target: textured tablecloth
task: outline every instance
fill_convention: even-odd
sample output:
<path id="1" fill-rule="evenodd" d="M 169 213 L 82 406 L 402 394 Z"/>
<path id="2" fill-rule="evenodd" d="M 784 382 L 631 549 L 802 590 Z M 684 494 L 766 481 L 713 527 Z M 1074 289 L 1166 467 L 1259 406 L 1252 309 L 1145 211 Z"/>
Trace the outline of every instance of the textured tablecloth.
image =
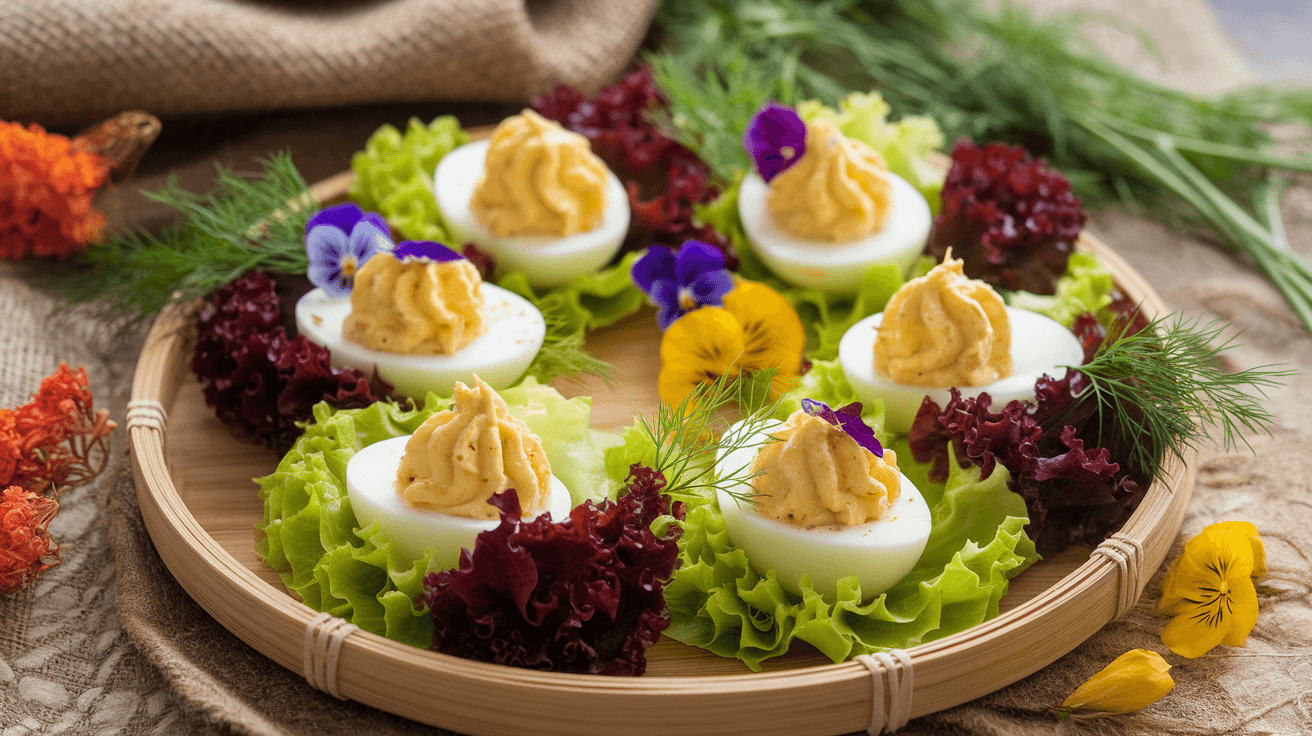
<path id="1" fill-rule="evenodd" d="M 28 733 L 117 734 L 413 734 L 442 732 L 319 693 L 237 640 L 195 605 L 164 569 L 142 526 L 121 433 L 115 436 L 115 468 L 97 483 L 70 491 L 50 531 L 65 544 L 64 562 L 19 596 L 0 597 L 0 736 Z M 1181 733 L 1204 734 L 1292 734 L 1312 731 L 1312 492 L 1308 413 L 1312 410 L 1312 379 L 1300 375 L 1266 401 L 1281 423 L 1275 435 L 1252 438 L 1255 453 L 1205 450 L 1192 503 L 1179 542 L 1214 520 L 1253 520 L 1267 540 L 1270 573 L 1258 589 L 1262 614 L 1246 649 L 1219 648 L 1205 658 L 1185 662 L 1173 656 L 1176 692 L 1138 716 L 1059 724 L 1048 714 L 1075 686 L 1123 651 L 1138 646 L 1165 652 L 1158 637 L 1165 622 L 1150 615 L 1161 577 L 1154 577 L 1137 608 L 1062 659 L 1029 678 L 978 701 L 910 723 L 903 734 Z M 1113 211 L 1094 215 L 1089 227 L 1149 278 L 1172 307 L 1187 314 L 1231 320 L 1242 344 L 1230 357 L 1237 368 L 1275 362 L 1312 366 L 1312 340 L 1272 288 L 1237 260 L 1156 224 Z M 288 147 L 310 181 L 340 171 L 377 124 L 454 110 L 469 124 L 492 122 L 515 107 L 426 105 L 337 109 L 321 115 L 294 113 L 166 120 L 166 134 L 139 171 L 137 186 L 156 187 L 171 172 L 193 190 L 207 185 L 213 160 L 247 167 L 253 157 Z M 98 400 L 121 420 L 144 329 L 95 321 L 83 309 L 56 313 L 57 302 L 26 284 L 24 268 L 0 263 L 0 407 L 22 403 L 61 359 L 88 368 Z M 1150 75 L 1196 91 L 1216 91 L 1245 80 L 1244 66 L 1201 0 L 1124 1 L 1112 10 L 1154 33 L 1161 43 L 1164 65 L 1111 26 L 1094 30 L 1098 42 L 1127 64 Z M 1298 249 L 1312 252 L 1312 188 L 1302 179 L 1284 200 L 1291 240 Z M 112 215 L 121 222 L 158 223 L 163 212 L 125 189 L 107 201 Z M 298 4 L 226 3 L 241 13 L 291 13 L 303 24 L 307 11 Z M 15 94 L 0 55 L 0 112 Z M 1046 9 L 1075 6 L 1068 0 L 1031 0 Z M 45 5 L 19 3 L 17 11 L 40 15 Z M 0 45 L 16 30 L 0 22 Z M 382 12 L 380 2 L 352 12 Z"/>

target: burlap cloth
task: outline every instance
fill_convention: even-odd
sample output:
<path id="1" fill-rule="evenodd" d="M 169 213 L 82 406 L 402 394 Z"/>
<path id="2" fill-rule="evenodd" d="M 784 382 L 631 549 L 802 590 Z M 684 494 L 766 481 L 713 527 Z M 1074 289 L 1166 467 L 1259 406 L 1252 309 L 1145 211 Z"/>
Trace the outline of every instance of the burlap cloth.
<path id="1" fill-rule="evenodd" d="M 64 564 L 48 572 L 35 587 L 17 596 L 0 597 L 0 736 L 34 733 L 111 734 L 381 734 L 444 733 L 362 706 L 324 696 L 234 638 L 192 602 L 163 567 L 142 525 L 120 431 L 115 439 L 116 467 L 97 483 L 68 492 L 51 532 L 65 544 Z M 1312 731 L 1312 456 L 1308 454 L 1312 380 L 1301 374 L 1265 401 L 1281 423 L 1275 435 L 1253 437 L 1254 453 L 1205 450 L 1192 503 L 1177 545 L 1209 522 L 1231 519 L 1252 520 L 1266 537 L 1270 572 L 1259 589 L 1261 615 L 1246 649 L 1219 648 L 1205 658 L 1186 662 L 1172 655 L 1176 692 L 1139 715 L 1077 724 L 1055 722 L 1048 711 L 1084 679 L 1130 647 L 1166 651 L 1158 639 L 1164 622 L 1150 615 L 1162 576 L 1153 577 L 1138 607 L 1062 659 L 1029 678 L 978 701 L 912 722 L 903 734 L 1187 733 L 1194 734 L 1292 734 Z M 1181 237 L 1158 225 L 1114 211 L 1095 215 L 1090 227 L 1149 277 L 1172 306 L 1187 314 L 1229 320 L 1243 345 L 1230 355 L 1236 367 L 1281 362 L 1300 368 L 1312 364 L 1312 341 L 1274 290 L 1248 268 L 1214 248 Z M 88 368 L 98 400 L 121 419 L 144 330 L 98 321 L 81 309 L 56 313 L 56 300 L 26 285 L 23 269 L 0 263 L 0 407 L 22 403 L 61 359 Z M 180 172 L 184 185 L 203 186 L 212 159 L 246 164 L 251 156 L 290 146 L 306 176 L 312 180 L 345 168 L 349 155 L 378 122 L 404 120 L 397 108 L 239 120 L 220 132 L 204 126 L 144 163 L 137 183 L 153 188 L 170 172 Z M 1142 53 L 1119 30 L 1097 30 L 1098 43 L 1141 71 L 1189 88 L 1209 92 L 1245 79 L 1244 67 L 1201 0 L 1126 1 L 1114 10 L 1159 38 L 1164 62 Z M 1312 187 L 1304 179 L 1283 202 L 1292 240 L 1299 250 L 1312 251 Z M 314 24 L 303 7 L 224 4 L 238 18 L 261 12 L 300 28 Z M 135 223 L 158 220 L 160 211 L 122 191 L 108 205 Z M 383 13 L 382 3 L 336 6 L 339 13 Z M 463 109 L 472 122 L 489 122 L 504 109 Z M 44 6 L 29 2 L 17 11 L 41 18 Z M 0 81 L 0 95 L 14 95 L 13 84 Z M 263 38 L 284 36 L 271 27 L 260 31 Z M 50 103 L 51 116 L 73 109 Z M 0 39 L 17 33 L 2 22 Z M 612 59 L 603 75 L 623 65 Z M 1070 6 L 1069 0 L 1034 4 Z"/>
<path id="2" fill-rule="evenodd" d="M 37 120 L 47 125 L 88 123 L 126 109 L 146 109 L 157 115 L 219 111 L 317 107 L 357 103 L 439 100 L 520 101 L 559 82 L 594 90 L 625 67 L 647 28 L 656 0 L 425 0 L 244 2 L 239 0 L 11 0 L 0 5 L 0 120 Z"/>

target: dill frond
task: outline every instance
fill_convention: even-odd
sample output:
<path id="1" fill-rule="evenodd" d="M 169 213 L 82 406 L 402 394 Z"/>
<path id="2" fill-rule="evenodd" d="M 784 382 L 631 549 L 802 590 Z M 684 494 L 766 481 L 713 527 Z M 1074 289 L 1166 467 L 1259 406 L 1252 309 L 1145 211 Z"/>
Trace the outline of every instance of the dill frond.
<path id="1" fill-rule="evenodd" d="M 1184 460 L 1184 452 L 1218 429 L 1226 449 L 1248 442 L 1244 433 L 1268 431 L 1275 418 L 1258 401 L 1271 389 L 1279 386 L 1279 379 L 1295 374 L 1290 370 L 1261 366 L 1233 373 L 1221 369 L 1221 355 L 1233 345 L 1233 340 L 1218 341 L 1225 326 L 1216 320 L 1200 326 L 1200 319 L 1179 317 L 1157 319 L 1141 332 L 1108 341 L 1088 364 L 1073 368 L 1091 381 L 1076 401 L 1097 401 L 1100 438 L 1113 434 L 1130 440 L 1131 462 L 1155 478 L 1167 453 Z"/>
<path id="2" fill-rule="evenodd" d="M 700 385 L 677 405 L 662 403 L 652 415 L 638 414 L 639 428 L 655 448 L 654 469 L 662 473 L 667 481 L 665 492 L 673 497 L 701 501 L 712 500 L 719 489 L 738 500 L 751 503 L 756 493 L 751 481 L 758 475 L 745 466 L 718 473 L 715 467 L 717 457 L 745 448 L 760 447 L 774 440 L 770 437 L 761 438 L 762 431 L 773 422 L 772 415 L 778 407 L 779 399 L 762 403 L 759 394 L 762 384 L 768 391 L 772 371 L 762 371 L 764 382 L 748 377 L 722 376 L 712 382 Z M 736 424 L 730 420 L 741 415 L 736 408 L 754 406 Z"/>
<path id="3" fill-rule="evenodd" d="M 262 174 L 248 177 L 218 166 L 215 190 L 205 194 L 186 191 L 173 178 L 161 189 L 143 194 L 178 211 L 180 222 L 159 233 L 124 232 L 113 235 L 104 243 L 89 247 L 58 270 L 38 276 L 38 282 L 56 291 L 71 303 L 101 302 L 109 313 L 144 319 L 152 317 L 170 303 L 203 296 L 256 267 L 272 273 L 303 274 L 309 265 L 303 241 L 305 223 L 318 206 L 310 197 L 309 188 L 287 153 L 279 153 L 262 162 Z"/>

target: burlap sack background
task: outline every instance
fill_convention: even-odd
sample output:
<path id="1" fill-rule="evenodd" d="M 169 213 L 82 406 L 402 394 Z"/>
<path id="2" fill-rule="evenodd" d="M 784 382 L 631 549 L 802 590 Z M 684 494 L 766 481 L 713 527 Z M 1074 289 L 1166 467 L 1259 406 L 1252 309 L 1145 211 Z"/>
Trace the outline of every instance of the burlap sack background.
<path id="1" fill-rule="evenodd" d="M 656 0 L 422 0 L 241 2 L 233 0 L 11 0 L 0 5 L 0 119 L 58 125 L 86 124 L 126 109 L 147 109 L 156 115 L 423 100 L 520 101 L 559 82 L 593 90 L 622 70 L 647 29 Z"/>
<path id="2" fill-rule="evenodd" d="M 142 526 L 120 434 L 116 439 L 117 468 L 95 484 L 70 492 L 51 531 L 65 543 L 65 562 L 22 595 L 0 598 L 0 736 L 30 733 L 117 734 L 393 734 L 444 733 L 321 694 L 241 643 L 196 606 L 162 566 Z M 1150 615 L 1161 577 L 1154 577 L 1137 609 L 1040 673 L 973 703 L 911 722 L 904 734 L 1192 733 L 1289 734 L 1312 732 L 1312 532 L 1312 462 L 1308 455 L 1312 381 L 1302 375 L 1266 401 L 1282 425 L 1276 436 L 1253 438 L 1255 453 L 1207 451 L 1179 543 L 1208 523 L 1228 519 L 1251 519 L 1266 536 L 1271 571 L 1259 591 L 1262 614 L 1246 649 L 1219 649 L 1199 661 L 1172 659 L 1177 687 L 1173 695 L 1139 715 L 1079 724 L 1057 723 L 1047 712 L 1080 682 L 1129 647 L 1165 650 L 1158 639 L 1164 621 Z M 1264 280 L 1227 255 L 1139 218 L 1111 211 L 1094 216 L 1090 227 L 1150 278 L 1172 306 L 1187 314 L 1231 320 L 1243 346 L 1230 356 L 1238 367 L 1275 362 L 1312 366 L 1312 340 Z M 26 284 L 23 269 L 0 263 L 0 406 L 20 404 L 61 360 L 86 366 L 100 402 L 121 418 L 143 330 L 95 321 L 83 310 L 55 313 L 56 301 Z M 1214 91 L 1247 79 L 1242 62 L 1201 0 L 1125 1 L 1112 10 L 1154 34 L 1161 44 L 1162 60 L 1140 50 L 1125 32 L 1106 25 L 1092 30 L 1097 42 L 1122 61 L 1151 76 L 1197 91 Z M 341 170 L 370 128 L 396 111 L 336 111 L 329 117 L 285 116 L 229 139 L 209 130 L 207 148 L 166 152 L 166 166 L 143 170 L 137 185 L 154 188 L 168 171 L 181 172 L 184 185 L 202 187 L 213 159 L 245 165 L 251 157 L 289 146 L 310 180 Z M 1285 211 L 1295 248 L 1312 251 L 1312 188 L 1303 181 L 1285 196 Z M 161 213 L 125 190 L 108 202 L 119 220 L 154 222 Z M 472 122 L 489 122 L 503 110 L 474 109 Z M 1071 0 L 1032 0 L 1034 5 L 1072 7 Z"/>

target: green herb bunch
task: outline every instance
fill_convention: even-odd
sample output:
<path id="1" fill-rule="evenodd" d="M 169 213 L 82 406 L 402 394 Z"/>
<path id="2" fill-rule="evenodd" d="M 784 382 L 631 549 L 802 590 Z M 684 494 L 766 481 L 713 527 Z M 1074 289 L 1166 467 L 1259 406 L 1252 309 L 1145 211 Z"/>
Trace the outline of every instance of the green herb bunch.
<path id="1" fill-rule="evenodd" d="M 1026 10 L 1005 2 L 997 11 L 963 0 L 691 0 L 662 4 L 656 19 L 664 34 L 663 46 L 649 58 L 671 103 L 666 124 L 679 141 L 695 149 L 724 179 L 749 166 L 740 142 L 747 120 L 767 99 L 790 103 L 815 97 L 831 105 L 848 92 L 878 90 L 899 114 L 935 117 L 949 140 L 964 136 L 981 143 L 996 140 L 1022 145 L 1066 174 L 1085 201 L 1094 206 L 1115 200 L 1177 226 L 1200 229 L 1223 245 L 1246 256 L 1278 287 L 1305 325 L 1312 329 L 1312 263 L 1287 247 L 1277 205 L 1284 183 L 1279 170 L 1312 172 L 1312 158 L 1280 155 L 1264 126 L 1271 121 L 1312 122 L 1312 92 L 1253 88 L 1208 100 L 1147 81 L 1102 57 L 1081 33 L 1085 15 L 1037 20 Z"/>
<path id="2" fill-rule="evenodd" d="M 304 245 L 305 224 L 318 207 L 310 196 L 308 186 L 287 153 L 281 153 L 263 162 L 260 176 L 246 176 L 218 166 L 215 189 L 203 195 L 182 189 L 173 178 L 160 190 L 143 194 L 180 212 L 180 222 L 158 233 L 124 231 L 112 235 L 107 242 L 83 250 L 66 268 L 47 275 L 42 281 L 71 302 L 102 302 L 111 313 L 140 318 L 152 317 L 171 302 L 203 296 L 257 267 L 271 273 L 304 274 L 309 264 Z"/>

